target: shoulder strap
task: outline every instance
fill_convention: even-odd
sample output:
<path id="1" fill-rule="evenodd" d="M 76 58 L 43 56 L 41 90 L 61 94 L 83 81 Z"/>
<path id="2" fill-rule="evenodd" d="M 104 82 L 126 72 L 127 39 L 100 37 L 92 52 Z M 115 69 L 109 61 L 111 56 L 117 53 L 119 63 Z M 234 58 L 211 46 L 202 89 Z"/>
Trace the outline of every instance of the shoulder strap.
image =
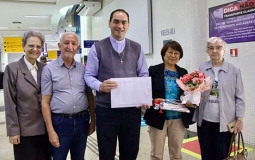
<path id="1" fill-rule="evenodd" d="M 235 136 L 236 138 L 236 133 L 233 133 L 232 136 L 229 148 L 229 151 L 228 156 L 229 158 L 232 152 L 232 146 L 234 142 L 234 157 L 236 154 L 235 139 L 236 139 Z"/>

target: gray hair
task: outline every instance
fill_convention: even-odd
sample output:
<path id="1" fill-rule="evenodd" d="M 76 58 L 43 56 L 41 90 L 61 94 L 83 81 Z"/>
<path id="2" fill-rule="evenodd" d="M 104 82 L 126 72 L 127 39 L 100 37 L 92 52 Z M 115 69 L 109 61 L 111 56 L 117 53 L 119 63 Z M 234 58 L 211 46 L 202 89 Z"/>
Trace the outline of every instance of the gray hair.
<path id="1" fill-rule="evenodd" d="M 60 38 L 60 42 L 58 43 L 62 43 L 62 42 L 64 35 L 70 34 L 75 36 L 77 38 L 78 44 L 80 43 L 79 40 L 79 38 L 77 34 L 73 32 L 66 32 L 62 34 Z"/>
<path id="2" fill-rule="evenodd" d="M 24 47 L 26 45 L 27 41 L 28 38 L 33 37 L 37 37 L 41 40 L 41 44 L 42 48 L 45 41 L 45 38 L 44 37 L 40 32 L 32 30 L 28 30 L 30 31 L 26 31 L 23 35 L 22 42 L 22 46 Z"/>
<path id="3" fill-rule="evenodd" d="M 210 47 L 209 46 L 209 44 L 218 42 L 222 43 L 222 48 L 225 52 L 227 49 L 227 43 L 220 37 L 212 37 L 208 39 L 206 48 Z"/>

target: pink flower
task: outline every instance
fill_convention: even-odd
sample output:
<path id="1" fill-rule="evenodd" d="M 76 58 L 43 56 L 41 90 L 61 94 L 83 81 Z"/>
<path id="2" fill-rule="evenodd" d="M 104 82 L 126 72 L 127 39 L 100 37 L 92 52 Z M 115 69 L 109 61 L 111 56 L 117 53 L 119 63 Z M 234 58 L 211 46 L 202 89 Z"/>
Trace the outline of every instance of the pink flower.
<path id="1" fill-rule="evenodd" d="M 183 83 L 187 83 L 189 81 L 188 78 L 181 78 L 181 80 Z"/>
<path id="2" fill-rule="evenodd" d="M 181 78 L 180 79 L 183 84 L 189 88 L 191 89 L 189 90 L 195 90 L 193 89 L 198 88 L 198 86 L 204 82 L 205 78 L 205 74 L 199 71 L 200 70 L 195 70 L 195 71 L 189 74 L 186 74 Z"/>
<path id="3" fill-rule="evenodd" d="M 199 78 L 199 82 L 202 83 L 203 83 L 204 79 L 205 78 Z"/>
<path id="4" fill-rule="evenodd" d="M 205 78 L 205 75 L 203 73 L 199 73 L 199 78 Z"/>
<path id="5" fill-rule="evenodd" d="M 201 72 L 199 70 L 195 70 L 195 73 L 200 74 Z"/>
<path id="6" fill-rule="evenodd" d="M 193 84 L 195 84 L 200 80 L 197 78 L 193 78 L 192 81 Z"/>

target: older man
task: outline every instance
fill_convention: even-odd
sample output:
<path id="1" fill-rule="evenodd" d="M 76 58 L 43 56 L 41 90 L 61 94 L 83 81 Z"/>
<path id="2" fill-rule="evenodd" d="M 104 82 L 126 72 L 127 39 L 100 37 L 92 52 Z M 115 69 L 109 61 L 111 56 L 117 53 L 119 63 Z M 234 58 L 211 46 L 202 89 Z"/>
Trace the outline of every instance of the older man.
<path id="1" fill-rule="evenodd" d="M 93 133 L 95 129 L 94 102 L 94 98 L 92 92 L 87 88 L 83 78 L 85 70 L 85 66 L 82 64 L 74 60 L 74 56 L 78 50 L 80 46 L 78 43 L 78 37 L 73 33 L 64 33 L 61 38 L 58 44 L 61 54 L 58 59 L 52 62 L 45 67 L 42 74 L 42 109 L 44 120 L 45 121 L 50 141 L 52 145 L 53 159 L 56 160 L 61 160 L 66 159 L 69 149 L 70 149 L 72 160 L 79 160 L 84 159 L 85 150 L 86 146 L 87 136 Z M 90 116 L 92 121 L 89 123 Z"/>

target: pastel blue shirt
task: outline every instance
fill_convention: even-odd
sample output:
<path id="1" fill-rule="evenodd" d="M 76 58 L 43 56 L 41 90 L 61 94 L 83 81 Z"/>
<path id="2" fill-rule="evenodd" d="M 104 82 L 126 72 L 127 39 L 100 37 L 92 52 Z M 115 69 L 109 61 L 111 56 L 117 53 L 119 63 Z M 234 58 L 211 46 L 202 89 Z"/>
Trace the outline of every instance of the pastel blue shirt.
<path id="1" fill-rule="evenodd" d="M 96 49 L 94 45 L 92 45 L 88 55 L 86 69 L 85 73 L 84 78 L 88 86 L 92 89 L 99 91 L 99 89 L 101 82 L 96 78 L 98 74 L 99 62 L 97 55 Z M 150 74 L 148 74 L 148 69 L 144 53 L 142 49 L 137 63 L 137 73 L 138 77 L 146 77 Z M 124 50 L 126 42 L 125 41 L 125 37 L 122 41 L 118 41 L 111 36 L 110 35 L 110 39 L 113 49 L 119 54 Z"/>
<path id="2" fill-rule="evenodd" d="M 84 77 L 85 66 L 79 62 L 73 61 L 73 62 L 70 68 L 67 68 L 64 63 L 63 59 L 59 55 L 58 59 L 53 61 L 49 64 L 44 67 L 41 78 L 41 95 L 51 95 L 51 100 L 50 105 L 52 113 L 61 113 L 70 114 L 77 113 L 84 110 L 88 109 L 88 101 L 86 93 L 86 89 L 88 89 L 85 84 Z"/>

